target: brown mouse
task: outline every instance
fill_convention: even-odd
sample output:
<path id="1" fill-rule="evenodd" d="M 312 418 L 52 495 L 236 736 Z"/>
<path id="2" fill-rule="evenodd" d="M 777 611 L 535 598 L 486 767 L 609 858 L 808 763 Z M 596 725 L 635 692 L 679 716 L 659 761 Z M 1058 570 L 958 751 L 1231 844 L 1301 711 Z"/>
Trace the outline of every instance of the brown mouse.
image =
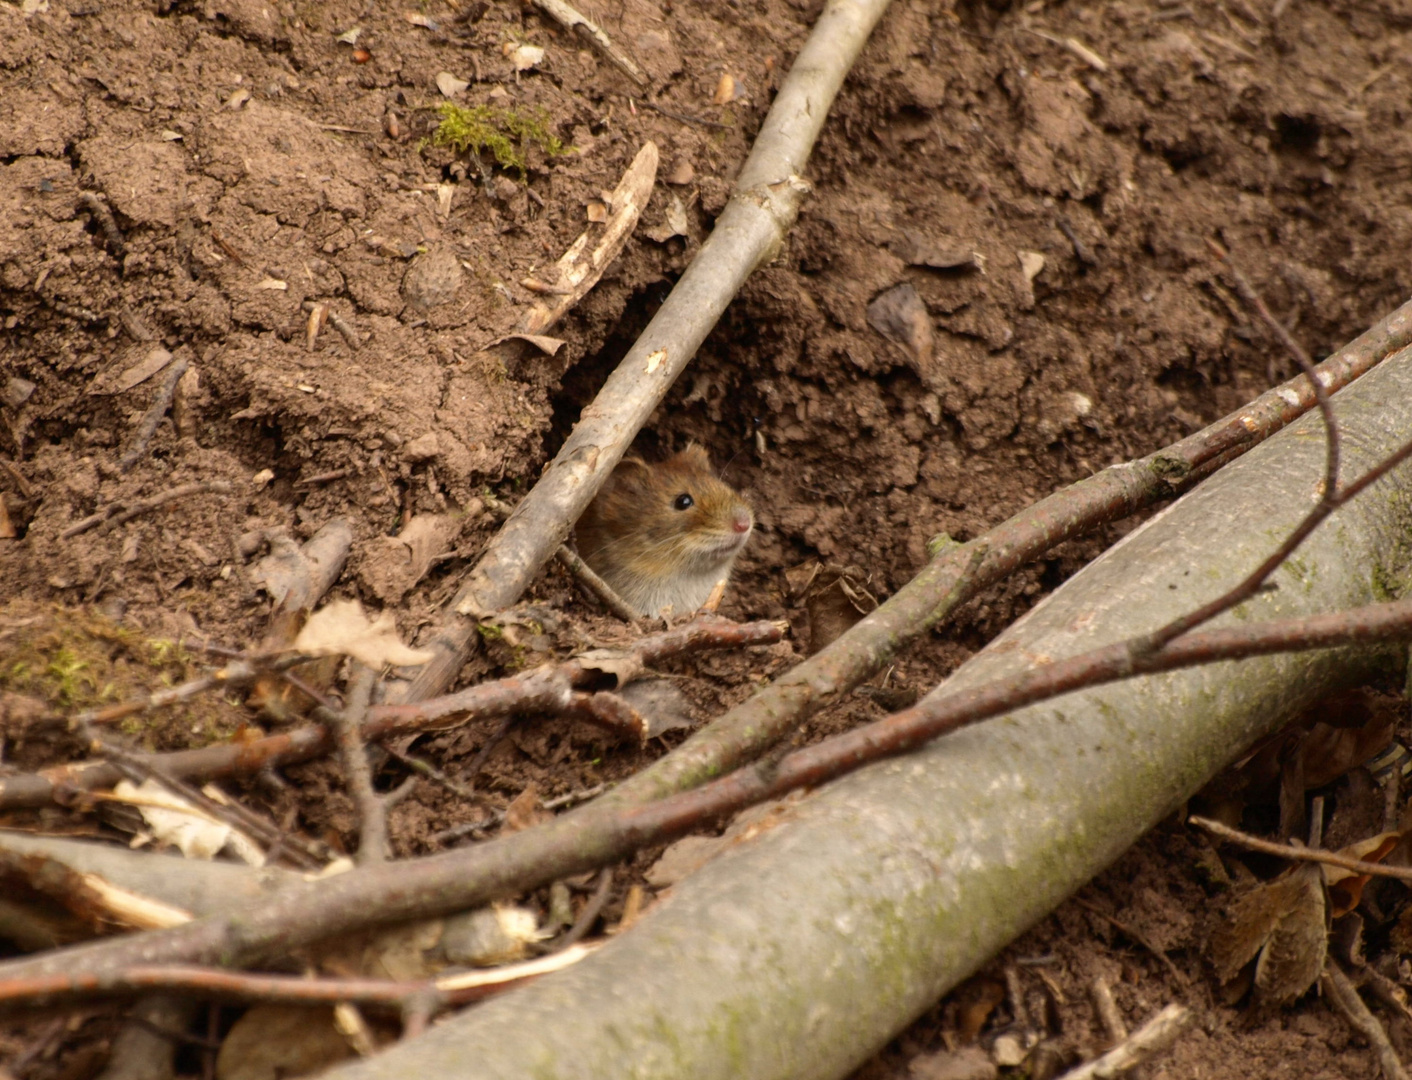
<path id="1" fill-rule="evenodd" d="M 655 465 L 632 456 L 621 461 L 576 525 L 578 549 L 584 560 L 640 615 L 656 615 L 669 605 L 676 614 L 690 613 L 705 603 L 717 583 L 729 575 L 734 562 L 750 536 L 754 522 L 752 510 L 742 497 L 714 474 L 704 448 L 694 445 Z"/>

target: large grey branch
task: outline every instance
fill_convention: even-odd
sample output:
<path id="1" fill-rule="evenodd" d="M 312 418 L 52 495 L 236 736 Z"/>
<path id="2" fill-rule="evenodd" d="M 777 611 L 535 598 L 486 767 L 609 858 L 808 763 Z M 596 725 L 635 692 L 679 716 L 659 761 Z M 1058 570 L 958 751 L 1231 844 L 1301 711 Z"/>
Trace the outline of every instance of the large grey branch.
<path id="1" fill-rule="evenodd" d="M 674 886 L 670 897 L 576 968 L 477 1008 L 375 1058 L 329 1074 L 342 1080 L 424 1075 L 484 1080 L 513 1077 L 764 1078 L 841 1077 L 1019 934 L 1095 875 L 1256 739 L 1321 692 L 1386 661 L 1375 652 L 1340 649 L 1216 664 L 1078 691 L 957 732 L 904 757 L 866 767 L 775 813 L 770 826 Z M 1325 450 L 1318 416 L 1308 416 L 1231 464 L 1089 566 L 952 676 L 938 694 L 962 694 L 989 682 L 1146 632 L 1220 594 L 1277 546 L 1318 499 Z M 1347 608 L 1381 598 L 1379 582 L 1404 579 L 1406 533 L 1412 526 L 1412 470 L 1404 465 L 1328 520 L 1274 576 L 1277 586 L 1217 620 L 1226 625 Z M 1404 349 L 1335 397 L 1350 476 L 1385 458 L 1412 434 L 1412 349 Z M 536 1032 L 532 1040 L 506 1039 L 511 1030 Z"/>
<path id="2" fill-rule="evenodd" d="M 736 182 L 736 190 L 712 233 L 651 322 L 587 408 L 553 462 L 494 539 L 458 593 L 436 638 L 423 644 L 438 655 L 420 670 L 406 694 L 413 701 L 443 691 L 459 669 L 473 636 L 474 617 L 512 605 L 556 549 L 747 278 L 760 265 L 773 258 L 796 217 L 808 185 L 801 175 L 839 87 L 887 5 L 887 0 L 830 0 L 786 78 Z"/>

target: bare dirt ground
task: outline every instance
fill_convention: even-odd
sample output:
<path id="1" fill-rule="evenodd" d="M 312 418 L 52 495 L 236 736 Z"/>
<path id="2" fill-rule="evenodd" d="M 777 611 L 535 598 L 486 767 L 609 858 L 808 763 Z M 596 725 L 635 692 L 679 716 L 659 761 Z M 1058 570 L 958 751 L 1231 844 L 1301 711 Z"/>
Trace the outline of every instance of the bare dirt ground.
<path id="1" fill-rule="evenodd" d="M 0 490 L 12 537 L 0 539 L 0 688 L 88 697 L 141 686 L 137 640 L 203 636 L 236 647 L 259 640 L 270 606 L 246 572 L 272 530 L 303 540 L 335 516 L 349 519 L 356 540 L 339 592 L 394 611 L 406 638 L 428 623 L 496 525 L 480 497 L 522 494 L 709 232 L 779 81 L 822 6 L 817 0 L 605 1 L 583 5 L 652 77 L 648 93 L 528 6 L 505 0 L 395 6 L 294 0 L 42 0 L 0 6 Z M 1185 436 L 1292 371 L 1212 258 L 1206 241 L 1221 242 L 1299 341 L 1322 356 L 1412 295 L 1408 11 L 1394 4 L 1189 0 L 998 4 L 896 0 L 844 87 L 807 173 L 816 188 L 780 258 L 754 276 L 637 444 L 650 457 L 699 441 L 754 504 L 760 523 L 723 611 L 791 620 L 795 640 L 760 656 L 699 659 L 674 669 L 702 719 L 802 654 L 808 628 L 785 573 L 816 558 L 853 567 L 884 597 L 922 566 L 929 536 L 973 537 L 1051 490 Z M 1047 994 L 1070 1058 L 1105 1042 L 1084 988 L 1106 976 L 1131 1027 L 1173 999 L 1200 1009 L 1202 1022 L 1148 1077 L 1370 1077 L 1373 1055 L 1316 996 L 1252 1021 L 1216 1000 L 1203 965 L 1206 911 L 1225 891 L 1184 827 L 1164 827 L 1007 953 L 1029 990 Z M 674 737 L 637 752 L 586 726 L 521 723 L 483 764 L 475 806 L 427 782 L 392 814 L 398 854 L 433 851 L 436 833 L 505 805 L 532 783 L 544 799 L 627 775 Z M 593 204 L 649 138 L 663 151 L 657 190 L 624 254 L 556 332 L 568 345 L 507 368 L 484 359 L 536 295 L 528 285 L 584 230 Z M 923 691 L 1134 523 L 1060 550 L 972 605 L 889 676 L 893 689 Z M 524 174 L 434 143 L 441 72 L 467 83 L 451 100 L 536 118 L 565 151 L 526 138 Z M 67 1030 L 17 1022 L 0 1031 L 0 1060 L 28 1055 L 28 1076 L 86 1078 L 100 1069 L 115 1020 L 101 1009 Z M 356 818 L 330 763 L 286 769 L 287 789 L 249 788 L 251 802 L 335 848 L 351 843 Z M 917 1024 L 859 1074 L 874 1079 L 921 1075 L 1001 964 Z M 435 569 L 416 587 L 386 570 L 390 538 L 410 515 L 466 511 Z M 21 678 L 49 668 L 76 632 L 51 606 L 84 610 L 127 680 Z M 880 334 L 869 304 L 904 283 L 926 304 L 935 347 L 921 355 Z M 200 744 L 249 722 L 236 705 L 143 727 L 151 748 Z M 558 645 L 587 640 L 604 621 L 555 567 L 532 594 L 568 614 Z M 234 491 L 191 495 L 114 528 L 64 533 L 99 509 L 214 480 Z M 471 726 L 416 747 L 454 777 L 476 759 L 495 725 Z M 150 445 L 137 432 L 164 376 L 147 360 L 159 348 L 189 366 Z M 875 699 L 863 695 L 811 722 L 816 736 L 881 714 Z M 6 765 L 28 770 L 79 753 L 70 743 L 9 746 Z M 12 813 L 4 825 L 103 832 L 93 817 Z M 350 330 L 307 339 L 308 303 L 326 303 Z M 1171 957 L 1174 971 L 1094 909 L 1114 917 Z M 686 211 L 685 236 L 663 227 L 676 199 Z M 546 50 L 534 67 L 515 69 L 522 45 Z M 1001 1005 L 981 1035 L 1014 1019 Z M 467 679 L 507 661 L 492 654 Z"/>

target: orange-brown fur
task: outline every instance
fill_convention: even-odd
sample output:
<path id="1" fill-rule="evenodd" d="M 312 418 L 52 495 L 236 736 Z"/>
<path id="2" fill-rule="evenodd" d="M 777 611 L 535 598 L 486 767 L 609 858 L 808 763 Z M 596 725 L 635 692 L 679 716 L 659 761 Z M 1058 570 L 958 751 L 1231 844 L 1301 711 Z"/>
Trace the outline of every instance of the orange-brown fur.
<path id="1" fill-rule="evenodd" d="M 694 445 L 658 464 L 648 464 L 637 458 L 624 458 L 576 525 L 577 548 L 586 562 L 636 611 L 653 616 L 669 605 L 678 615 L 695 610 L 704 603 L 715 584 L 728 575 L 753 526 L 753 514 L 744 499 L 715 475 L 704 449 Z M 681 495 L 689 495 L 693 504 L 684 511 L 673 506 Z"/>

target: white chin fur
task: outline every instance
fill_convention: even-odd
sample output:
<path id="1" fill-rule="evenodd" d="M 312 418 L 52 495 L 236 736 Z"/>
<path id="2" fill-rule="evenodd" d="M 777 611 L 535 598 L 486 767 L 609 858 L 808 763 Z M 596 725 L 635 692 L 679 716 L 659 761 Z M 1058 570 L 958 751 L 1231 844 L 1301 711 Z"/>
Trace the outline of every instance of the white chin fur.
<path id="1" fill-rule="evenodd" d="M 679 574 L 672 578 L 653 582 L 639 582 L 633 587 L 610 581 L 623 599 L 640 615 L 656 616 L 669 605 L 675 615 L 687 614 L 697 610 L 705 603 L 718 581 L 729 576 L 734 559 L 723 564 L 719 563 L 708 571 Z"/>

